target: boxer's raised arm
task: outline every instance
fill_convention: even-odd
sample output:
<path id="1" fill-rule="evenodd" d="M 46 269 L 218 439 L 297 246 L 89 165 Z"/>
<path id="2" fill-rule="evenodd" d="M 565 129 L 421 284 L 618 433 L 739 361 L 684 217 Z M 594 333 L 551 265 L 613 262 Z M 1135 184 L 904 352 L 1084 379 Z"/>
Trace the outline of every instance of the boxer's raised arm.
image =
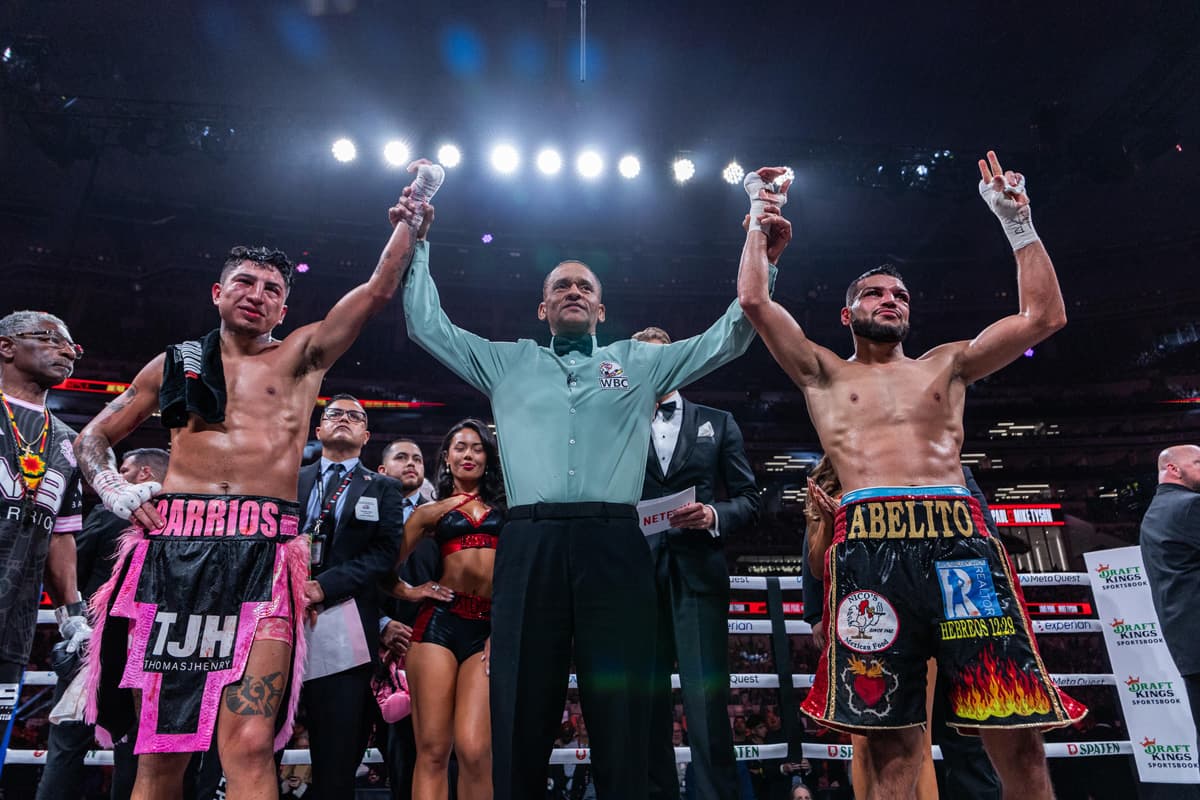
<path id="1" fill-rule="evenodd" d="M 396 206 L 391 207 L 388 214 L 393 230 L 369 279 L 353 289 L 340 299 L 322 321 L 296 331 L 302 337 L 304 366 L 309 369 L 327 370 L 353 343 L 368 320 L 384 308 L 397 292 L 402 278 L 412 259 L 416 241 L 425 235 L 433 218 L 433 208 L 427 202 L 441 185 L 442 168 L 423 159 L 410 163 L 408 170 L 418 174 L 411 186 L 406 187 Z"/>
<path id="2" fill-rule="evenodd" d="M 964 347 L 959 358 L 958 372 L 968 384 L 986 376 L 1017 359 L 1027 350 L 1048 337 L 1066 324 L 1065 307 L 1057 277 L 1049 255 L 1032 226 L 1029 199 L 1026 193 L 1024 176 L 1019 173 L 1002 171 L 995 153 L 989 151 L 987 161 L 979 160 L 981 174 L 980 193 L 1000 220 L 1014 250 L 1018 271 L 1019 311 L 990 325 Z"/>
<path id="3" fill-rule="evenodd" d="M 821 371 L 816 347 L 806 336 L 798 323 L 786 309 L 771 298 L 769 288 L 769 264 L 776 263 L 791 237 L 791 224 L 780 215 L 782 202 L 786 202 L 786 185 L 778 195 L 767 192 L 763 185 L 781 176 L 784 168 L 764 168 L 747 175 L 746 187 L 752 201 L 751 214 L 746 218 L 747 238 L 742 252 L 738 275 L 738 301 L 745 315 L 762 338 L 775 359 L 796 384 L 802 386 L 814 382 Z"/>

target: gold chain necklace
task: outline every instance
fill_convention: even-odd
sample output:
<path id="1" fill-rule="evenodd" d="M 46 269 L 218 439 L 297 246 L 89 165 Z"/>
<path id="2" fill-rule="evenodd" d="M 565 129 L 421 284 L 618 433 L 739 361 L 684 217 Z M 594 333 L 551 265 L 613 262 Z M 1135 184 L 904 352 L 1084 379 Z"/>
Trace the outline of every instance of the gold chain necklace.
<path id="1" fill-rule="evenodd" d="M 47 466 L 44 458 L 50 425 L 50 414 L 47 408 L 43 408 L 44 420 L 41 433 L 32 440 L 26 441 L 19 430 L 13 410 L 3 392 L 0 390 L 0 400 L 5 408 L 14 438 L 17 454 L 17 463 L 24 487 L 23 497 L 35 495 L 46 472 Z M 37 441 L 37 450 L 34 452 L 34 441 Z"/>

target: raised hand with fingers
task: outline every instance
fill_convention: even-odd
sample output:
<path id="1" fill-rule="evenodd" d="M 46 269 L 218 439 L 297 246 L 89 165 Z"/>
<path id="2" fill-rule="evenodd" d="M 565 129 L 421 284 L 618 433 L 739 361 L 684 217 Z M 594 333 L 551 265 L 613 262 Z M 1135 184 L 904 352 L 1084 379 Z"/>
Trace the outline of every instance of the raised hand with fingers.
<path id="1" fill-rule="evenodd" d="M 787 174 L 787 167 L 764 167 L 746 174 L 743 183 L 751 202 L 749 225 L 749 231 L 765 231 L 760 218 L 764 215 L 766 206 L 770 204 L 780 210 L 787 201 L 787 193 L 792 181 L 786 178 L 781 185 L 776 183 Z"/>
<path id="2" fill-rule="evenodd" d="M 389 208 L 388 213 L 389 222 L 394 227 L 403 222 L 413 227 L 418 240 L 425 239 L 434 217 L 434 208 L 429 202 L 440 187 L 444 179 L 444 170 L 440 165 L 434 164 L 426 159 L 419 159 L 410 163 L 406 170 L 417 174 L 411 185 L 404 188 L 397 204 Z"/>
<path id="3" fill-rule="evenodd" d="M 1025 187 L 1025 177 L 1020 173 L 1002 170 L 995 151 L 988 151 L 986 160 L 980 159 L 978 163 L 981 175 L 979 190 L 982 197 L 1000 220 L 1014 251 L 1040 240 L 1032 224 L 1029 200 Z"/>

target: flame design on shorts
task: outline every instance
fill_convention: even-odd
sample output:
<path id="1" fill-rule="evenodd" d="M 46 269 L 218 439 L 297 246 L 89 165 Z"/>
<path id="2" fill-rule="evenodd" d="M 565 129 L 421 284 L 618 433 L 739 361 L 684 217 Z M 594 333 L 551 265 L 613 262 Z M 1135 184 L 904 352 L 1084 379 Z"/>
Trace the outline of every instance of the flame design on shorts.
<path id="1" fill-rule="evenodd" d="M 978 662 L 963 668 L 949 697 L 955 712 L 962 718 L 982 721 L 995 717 L 1033 717 L 1051 714 L 1052 708 L 1051 700 L 1038 674 L 1022 671 L 1012 660 L 995 658 L 993 649 L 989 648 L 981 653 Z"/>

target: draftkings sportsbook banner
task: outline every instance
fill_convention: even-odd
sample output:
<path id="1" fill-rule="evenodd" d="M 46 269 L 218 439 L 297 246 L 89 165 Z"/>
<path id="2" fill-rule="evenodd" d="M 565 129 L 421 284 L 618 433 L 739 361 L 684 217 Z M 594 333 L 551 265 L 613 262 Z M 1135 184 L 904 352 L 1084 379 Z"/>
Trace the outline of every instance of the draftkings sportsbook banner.
<path id="1" fill-rule="evenodd" d="M 1200 783 L 1196 736 L 1184 685 L 1165 644 L 1154 607 L 1139 547 L 1127 547 L 1083 554 L 1091 579 L 1098 612 L 1141 781 L 1157 783 Z"/>

